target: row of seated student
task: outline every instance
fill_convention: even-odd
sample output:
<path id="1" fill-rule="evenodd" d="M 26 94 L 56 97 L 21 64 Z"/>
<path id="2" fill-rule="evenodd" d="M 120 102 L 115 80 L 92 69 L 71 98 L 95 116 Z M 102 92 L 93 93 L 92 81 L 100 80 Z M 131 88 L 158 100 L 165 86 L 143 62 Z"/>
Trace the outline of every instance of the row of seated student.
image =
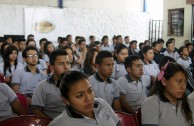
<path id="1" fill-rule="evenodd" d="M 125 68 L 128 74 L 124 76 L 117 81 L 111 78 L 112 74 L 114 70 L 114 62 L 113 57 L 111 52 L 105 51 L 100 51 L 96 57 L 95 64 L 97 72 L 93 75 L 88 78 L 92 86 L 92 89 L 97 97 L 102 98 L 106 101 L 112 106 L 114 110 L 121 111 L 125 110 L 126 112 L 133 113 L 137 109 L 132 107 L 129 103 L 130 99 L 127 100 L 128 90 L 125 91 L 126 86 L 128 86 L 125 80 L 129 80 L 127 82 L 131 82 L 137 87 L 126 87 L 129 88 L 134 88 L 141 91 L 139 96 L 145 96 L 145 91 L 149 92 L 149 88 L 151 87 L 150 83 L 152 79 L 146 74 L 143 78 L 144 65 L 142 62 L 140 57 L 137 58 L 140 63 L 136 66 L 140 70 L 136 73 L 131 73 L 134 61 L 129 56 L 132 66 L 128 66 L 124 65 Z M 40 115 L 50 118 L 55 114 L 48 115 L 44 110 L 45 106 L 41 106 L 45 99 L 46 98 L 35 98 L 35 101 L 41 100 L 39 101 L 39 105 L 33 105 L 33 99 L 36 90 L 40 90 L 47 89 L 46 87 L 35 86 L 40 85 L 39 81 L 47 78 L 43 76 L 46 74 L 42 74 L 41 79 L 37 74 L 43 73 L 38 70 L 36 66 L 38 61 L 38 53 L 37 49 L 33 46 L 28 46 L 22 53 L 23 57 L 26 63 L 27 64 L 25 68 L 17 72 L 14 71 L 12 77 L 12 81 L 11 85 L 14 90 L 24 93 L 29 99 L 29 103 L 31 102 L 30 98 L 32 97 L 32 111 L 37 115 L 42 116 Z M 55 62 L 56 59 L 51 59 L 53 53 L 53 56 L 55 51 L 50 55 L 50 67 L 54 77 L 58 72 L 58 76 L 62 75 L 59 71 L 55 72 L 58 69 L 54 69 L 55 65 L 59 65 L 68 71 L 71 67 L 70 65 L 71 63 L 69 55 L 66 53 L 67 62 L 61 62 L 57 64 L 51 62 Z M 139 97 L 131 99 L 135 101 L 131 104 L 139 104 L 138 102 L 142 104 L 145 99 L 145 98 Z M 146 45 L 146 48 L 142 48 L 145 50 L 142 56 L 146 57 L 146 53 L 151 50 L 153 56 L 153 49 Z M 38 81 L 32 84 L 27 84 L 31 83 L 22 78 L 21 73 L 24 73 L 29 76 L 25 77 L 31 80 L 28 81 Z M 52 76 L 48 75 L 47 82 L 55 83 L 59 80 L 55 78 L 52 80 Z M 52 110 L 48 109 L 48 113 L 56 109 L 55 105 L 51 105 Z M 148 60 L 153 60 L 149 56 L 144 61 Z M 131 64 L 125 62 L 128 60 L 124 58 L 125 64 Z M 60 92 L 58 90 L 59 94 L 58 95 L 60 100 L 61 100 L 60 96 Z M 120 48 L 125 51 L 126 53 L 126 48 Z M 27 83 L 22 85 L 22 81 Z M 59 67 L 58 70 L 64 70 Z M 140 98 L 141 99 L 137 102 L 136 100 Z M 136 79 L 132 79 L 134 75 Z M 118 46 L 125 47 L 119 44 Z M 120 51 L 115 51 L 119 54 Z M 156 74 L 154 78 L 156 81 Z M 100 85 L 99 83 L 106 83 Z M 51 76 L 51 80 L 48 80 Z M 49 84 L 43 84 L 47 86 Z M 131 89 L 133 93 L 134 89 Z M 54 103 L 60 103 L 59 101 Z M 48 90 L 51 92 L 53 90 Z M 118 55 L 116 56 L 118 59 Z M 21 78 L 21 82 L 19 82 Z M 144 88 L 141 87 L 145 86 Z M 34 90 L 35 88 L 35 91 L 31 91 Z M 40 95 L 37 96 L 40 97 Z M 136 97 L 136 95 L 133 96 Z M 53 93 L 48 93 L 51 94 Z M 142 88 L 142 92 L 141 89 Z"/>

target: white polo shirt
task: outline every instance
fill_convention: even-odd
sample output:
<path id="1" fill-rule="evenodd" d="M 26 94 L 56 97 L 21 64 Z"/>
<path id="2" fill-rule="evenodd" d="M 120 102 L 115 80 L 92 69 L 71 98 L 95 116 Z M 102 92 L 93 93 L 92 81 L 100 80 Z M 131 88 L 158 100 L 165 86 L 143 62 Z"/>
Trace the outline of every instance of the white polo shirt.
<path id="1" fill-rule="evenodd" d="M 67 107 L 66 110 L 64 110 L 62 114 L 61 114 L 52 121 L 49 125 L 50 126 L 120 126 L 121 123 L 120 123 L 119 119 L 115 113 L 109 105 L 104 100 L 99 98 L 95 98 L 94 101 L 94 108 L 93 112 L 95 117 L 95 119 L 88 118 L 78 114 L 73 111 L 72 111 L 71 107 Z"/>
<path id="2" fill-rule="evenodd" d="M 145 64 L 147 63 L 143 62 L 143 67 L 144 75 L 148 75 L 152 76 L 156 78 L 158 74 L 160 71 L 158 65 L 154 62 L 156 61 L 153 61 L 149 64 Z"/>
<path id="3" fill-rule="evenodd" d="M 124 63 L 119 63 L 116 61 L 114 61 L 114 69 L 111 77 L 115 79 L 116 80 L 120 78 L 121 77 L 125 77 L 125 76 L 127 73 L 127 71 L 126 71 Z"/>
<path id="4" fill-rule="evenodd" d="M 177 61 L 177 63 L 181 65 L 186 69 L 190 68 L 189 67 L 192 62 L 191 63 L 191 58 L 189 57 L 185 59 L 184 60 L 181 56 Z"/>
<path id="5" fill-rule="evenodd" d="M 164 56 L 168 56 L 173 58 L 173 60 L 174 58 L 176 62 L 180 56 L 177 51 L 171 52 L 173 53 L 169 52 L 168 51 L 167 49 L 164 53 Z"/>

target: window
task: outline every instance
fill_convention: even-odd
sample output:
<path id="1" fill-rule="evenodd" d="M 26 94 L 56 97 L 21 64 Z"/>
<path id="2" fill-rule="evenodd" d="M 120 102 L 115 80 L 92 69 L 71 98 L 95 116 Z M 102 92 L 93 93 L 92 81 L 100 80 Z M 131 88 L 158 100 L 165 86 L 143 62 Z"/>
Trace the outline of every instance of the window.
<path id="1" fill-rule="evenodd" d="M 168 12 L 168 36 L 183 36 L 184 32 L 184 8 L 180 8 L 178 9 L 169 9 Z"/>

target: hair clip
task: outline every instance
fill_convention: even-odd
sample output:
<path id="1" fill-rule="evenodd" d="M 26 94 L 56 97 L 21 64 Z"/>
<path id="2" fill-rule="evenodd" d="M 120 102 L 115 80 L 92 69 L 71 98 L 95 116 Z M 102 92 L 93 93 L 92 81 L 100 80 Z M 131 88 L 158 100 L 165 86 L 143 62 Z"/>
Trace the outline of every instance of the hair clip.
<path id="1" fill-rule="evenodd" d="M 164 75 L 164 71 L 166 70 L 169 63 L 169 60 L 162 68 L 160 72 L 159 72 L 157 77 L 158 81 L 162 80 L 162 79 Z"/>

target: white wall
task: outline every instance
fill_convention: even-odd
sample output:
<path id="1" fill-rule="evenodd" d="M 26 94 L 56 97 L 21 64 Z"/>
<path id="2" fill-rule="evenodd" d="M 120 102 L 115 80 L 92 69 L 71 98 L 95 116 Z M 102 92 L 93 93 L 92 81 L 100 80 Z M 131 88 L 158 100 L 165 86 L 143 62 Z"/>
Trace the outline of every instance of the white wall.
<path id="1" fill-rule="evenodd" d="M 172 37 L 175 38 L 176 42 L 176 47 L 179 47 L 183 45 L 184 41 L 184 40 L 188 40 L 191 41 L 191 21 L 192 9 L 192 5 L 188 4 L 186 4 L 186 0 L 164 0 L 164 4 L 163 15 L 164 13 L 163 20 L 163 38 L 166 42 L 167 40 L 167 39 Z M 184 8 L 184 36 L 180 37 L 171 36 L 167 36 L 168 30 L 168 9 L 175 9 L 178 8 Z"/>
<path id="2" fill-rule="evenodd" d="M 84 8 L 99 9 L 103 9 L 110 10 L 108 9 L 117 10 L 124 10 L 132 12 L 142 12 L 143 10 L 143 0 L 63 0 L 63 6 L 66 8 Z M 38 6 L 42 6 L 57 7 L 58 5 L 58 0 L 0 0 L 0 4 L 18 5 L 23 5 Z"/>

